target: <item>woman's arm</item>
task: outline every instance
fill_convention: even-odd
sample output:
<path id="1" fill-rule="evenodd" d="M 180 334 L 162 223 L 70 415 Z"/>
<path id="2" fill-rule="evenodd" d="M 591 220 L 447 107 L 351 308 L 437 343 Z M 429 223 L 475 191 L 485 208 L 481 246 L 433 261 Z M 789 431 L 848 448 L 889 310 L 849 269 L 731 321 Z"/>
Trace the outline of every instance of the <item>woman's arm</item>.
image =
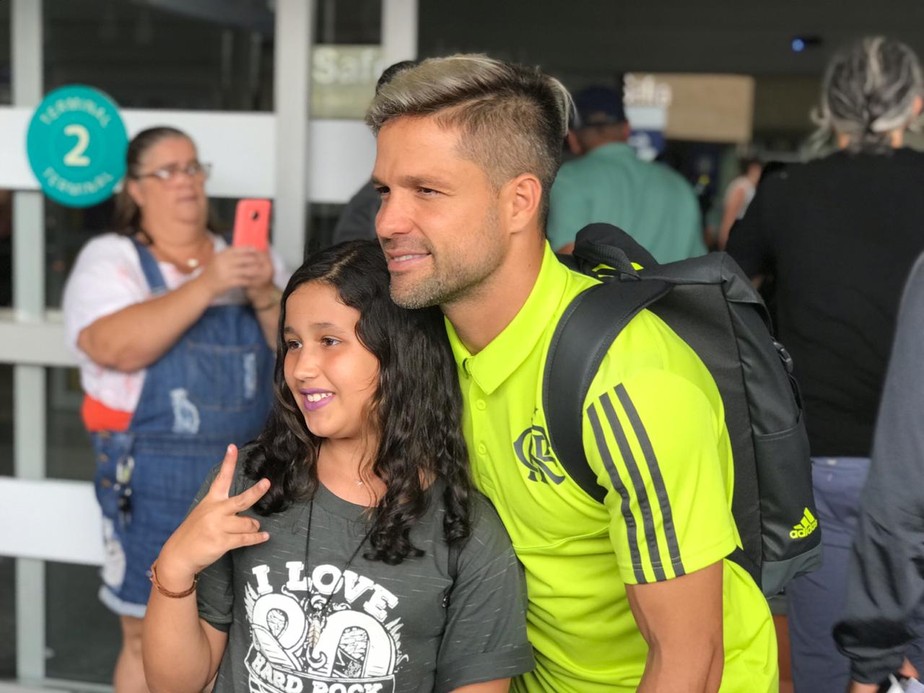
<path id="1" fill-rule="evenodd" d="M 259 252 L 249 248 L 229 248 L 214 256 L 199 276 L 180 287 L 165 294 L 127 307 L 98 319 L 82 330 L 77 338 L 77 346 L 100 366 L 124 372 L 133 372 L 147 367 L 163 356 L 202 315 L 216 297 L 232 288 L 242 287 L 247 289 L 262 280 L 262 263 Z M 278 308 L 270 311 L 278 319 Z M 272 320 L 272 315 L 267 315 L 265 320 Z"/>
<path id="2" fill-rule="evenodd" d="M 251 284 L 246 291 L 247 296 L 254 310 L 269 347 L 275 349 L 280 311 L 281 290 L 274 283 L 275 270 L 270 254 L 262 251 L 257 258 Z"/>
<path id="3" fill-rule="evenodd" d="M 149 601 L 143 627 L 142 647 L 146 679 L 151 690 L 173 693 L 199 693 L 215 675 L 227 643 L 227 635 L 200 619 L 194 589 L 198 573 L 231 550 L 264 542 L 269 536 L 260 530 L 256 519 L 237 514 L 250 508 L 270 487 L 264 478 L 237 496 L 230 495 L 238 450 L 232 445 L 228 449 L 219 471 L 207 493 L 165 544 L 156 562 L 156 582 Z"/>
<path id="4" fill-rule="evenodd" d="M 199 277 L 173 291 L 146 301 L 132 305 L 98 319 L 82 330 L 78 336 L 77 345 L 94 363 L 107 368 L 125 372 L 133 372 L 147 367 L 163 356 L 190 327 L 199 319 L 211 302 L 213 294 L 206 283 Z"/>

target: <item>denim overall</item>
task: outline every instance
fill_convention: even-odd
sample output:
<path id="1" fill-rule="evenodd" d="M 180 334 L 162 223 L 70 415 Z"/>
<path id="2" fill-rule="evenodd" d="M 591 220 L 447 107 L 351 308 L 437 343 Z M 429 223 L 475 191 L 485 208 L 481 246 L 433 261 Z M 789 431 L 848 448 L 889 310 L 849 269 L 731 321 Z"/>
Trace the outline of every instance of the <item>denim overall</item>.
<path id="1" fill-rule="evenodd" d="M 264 426 L 272 401 L 273 355 L 250 305 L 211 306 L 170 350 L 148 368 L 137 408 L 127 431 L 91 433 L 97 460 L 95 490 L 102 509 L 105 553 L 100 599 L 119 615 L 143 617 L 150 590 L 147 572 L 166 540 L 184 518 L 210 469 L 222 460 L 228 443 L 244 444 L 257 436 Z M 144 245 L 135 243 L 146 279 L 154 296 L 168 290 L 155 259 Z"/>

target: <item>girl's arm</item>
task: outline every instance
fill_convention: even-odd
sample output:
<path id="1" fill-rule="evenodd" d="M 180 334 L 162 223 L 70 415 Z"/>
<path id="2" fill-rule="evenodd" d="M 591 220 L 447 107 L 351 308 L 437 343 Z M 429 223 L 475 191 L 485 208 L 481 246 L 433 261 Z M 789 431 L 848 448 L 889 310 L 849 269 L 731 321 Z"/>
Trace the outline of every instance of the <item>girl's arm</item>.
<path id="1" fill-rule="evenodd" d="M 227 643 L 227 635 L 199 618 L 195 590 L 198 573 L 231 550 L 264 542 L 269 538 L 267 533 L 259 531 L 259 523 L 254 518 L 238 515 L 253 506 L 270 487 L 265 478 L 238 495 L 230 495 L 238 449 L 231 445 L 209 490 L 165 544 L 152 570 L 154 583 L 143 626 L 142 648 L 146 679 L 150 690 L 174 693 L 199 693 L 216 673 Z"/>
<path id="2" fill-rule="evenodd" d="M 163 595 L 156 589 L 152 589 L 143 626 L 143 649 L 144 669 L 148 687 L 151 693 L 200 693 L 216 673 L 227 643 L 227 635 L 199 618 L 195 593 L 183 598 L 170 598 Z M 171 591 L 180 584 L 169 582 L 165 572 L 158 565 L 158 581 Z"/>

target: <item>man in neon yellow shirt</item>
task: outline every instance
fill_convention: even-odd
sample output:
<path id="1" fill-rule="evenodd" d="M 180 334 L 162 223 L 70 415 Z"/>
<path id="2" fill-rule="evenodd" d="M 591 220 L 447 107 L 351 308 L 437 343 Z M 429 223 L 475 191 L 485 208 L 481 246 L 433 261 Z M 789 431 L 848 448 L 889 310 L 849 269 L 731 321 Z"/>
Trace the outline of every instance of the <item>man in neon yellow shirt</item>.
<path id="1" fill-rule="evenodd" d="M 593 381 L 585 403 L 584 447 L 600 482 L 609 489 L 603 506 L 590 499 L 566 476 L 547 442 L 541 392 L 546 353 L 558 319 L 572 298 L 596 281 L 560 265 L 544 237 L 549 191 L 559 164 L 570 100 L 561 84 L 540 72 L 474 55 L 430 60 L 396 78 L 374 98 L 367 120 L 379 140 L 373 179 L 383 201 L 375 226 L 390 266 L 393 300 L 408 308 L 439 304 L 444 312 L 465 398 L 465 432 L 476 480 L 498 509 L 525 569 L 529 596 L 528 631 L 536 652 L 537 670 L 513 682 L 513 690 L 552 693 L 594 693 L 598 691 L 777 691 L 776 640 L 767 604 L 754 581 L 727 557 L 740 541 L 731 512 L 733 469 L 722 403 L 714 382 L 696 355 L 654 314 L 644 311 L 618 336 Z"/>

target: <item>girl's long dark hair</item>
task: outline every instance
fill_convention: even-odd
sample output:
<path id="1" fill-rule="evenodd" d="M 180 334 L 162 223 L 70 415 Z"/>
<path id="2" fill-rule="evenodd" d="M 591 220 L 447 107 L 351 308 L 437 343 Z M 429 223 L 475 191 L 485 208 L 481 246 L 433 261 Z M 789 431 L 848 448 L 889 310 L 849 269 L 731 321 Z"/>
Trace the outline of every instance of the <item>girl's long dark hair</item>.
<path id="1" fill-rule="evenodd" d="M 411 544 L 409 530 L 427 511 L 426 485 L 439 478 L 444 482 L 444 534 L 448 544 L 464 541 L 471 529 L 469 505 L 472 486 L 468 470 L 467 452 L 461 428 L 462 400 L 453 357 L 441 313 L 437 307 L 409 311 L 394 304 L 389 294 L 389 276 L 383 252 L 374 241 L 352 241 L 328 248 L 310 256 L 291 278 L 283 294 L 277 340 L 274 380 L 275 402 L 270 418 L 246 464 L 245 474 L 254 481 L 266 476 L 272 487 L 254 508 L 264 516 L 284 509 L 294 501 L 312 498 L 318 487 L 317 462 L 321 439 L 309 430 L 284 377 L 286 301 L 293 292 L 307 282 L 323 282 L 335 288 L 342 302 L 361 313 L 356 328 L 357 337 L 379 362 L 379 377 L 369 416 L 380 437 L 371 470 L 385 482 L 387 490 L 373 512 L 369 559 L 394 564 L 423 552 Z"/>

